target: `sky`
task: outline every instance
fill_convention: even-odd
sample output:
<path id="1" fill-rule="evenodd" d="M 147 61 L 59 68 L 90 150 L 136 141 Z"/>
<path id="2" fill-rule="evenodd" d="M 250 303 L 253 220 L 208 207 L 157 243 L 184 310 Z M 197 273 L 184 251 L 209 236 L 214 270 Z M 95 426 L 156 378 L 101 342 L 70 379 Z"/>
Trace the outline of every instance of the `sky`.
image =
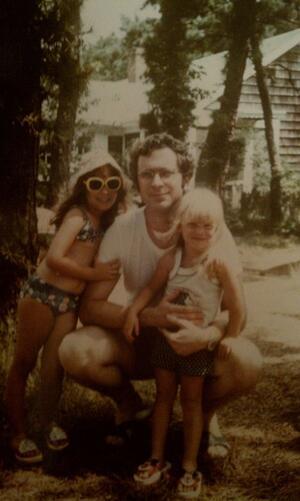
<path id="1" fill-rule="evenodd" d="M 149 6 L 142 10 L 141 9 L 146 0 L 85 0 L 81 14 L 84 31 L 89 30 L 92 26 L 93 32 L 85 36 L 86 43 L 95 43 L 100 36 L 107 36 L 113 32 L 117 34 L 120 26 L 120 20 L 122 15 L 126 16 L 132 19 L 136 16 L 143 19 L 147 17 L 153 17 L 157 16 L 157 11 L 153 7 Z"/>

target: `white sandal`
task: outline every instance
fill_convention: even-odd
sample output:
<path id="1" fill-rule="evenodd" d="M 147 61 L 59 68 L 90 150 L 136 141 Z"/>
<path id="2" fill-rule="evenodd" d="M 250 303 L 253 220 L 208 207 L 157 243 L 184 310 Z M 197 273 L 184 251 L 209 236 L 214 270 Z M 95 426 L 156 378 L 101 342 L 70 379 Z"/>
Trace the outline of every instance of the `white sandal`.
<path id="1" fill-rule="evenodd" d="M 133 477 L 136 483 L 140 485 L 147 486 L 153 485 L 159 482 L 164 479 L 168 479 L 169 477 L 168 473 L 172 465 L 168 462 L 161 463 L 156 459 L 150 459 L 144 463 L 139 466 L 136 472 Z"/>
<path id="2" fill-rule="evenodd" d="M 33 440 L 25 437 L 20 440 L 16 446 L 13 446 L 14 452 L 15 457 L 18 462 L 25 464 L 36 464 L 42 462 L 43 456 L 40 450 Z"/>
<path id="3" fill-rule="evenodd" d="M 185 499 L 197 499 L 200 495 L 202 484 L 202 475 L 199 471 L 195 470 L 194 472 L 187 472 L 186 470 L 179 480 L 177 487 L 177 494 L 180 498 Z"/>
<path id="4" fill-rule="evenodd" d="M 53 450 L 57 451 L 62 450 L 69 446 L 69 441 L 68 437 L 66 433 L 61 427 L 54 423 L 53 423 L 50 429 L 50 431 L 47 437 L 47 446 L 52 450 Z"/>

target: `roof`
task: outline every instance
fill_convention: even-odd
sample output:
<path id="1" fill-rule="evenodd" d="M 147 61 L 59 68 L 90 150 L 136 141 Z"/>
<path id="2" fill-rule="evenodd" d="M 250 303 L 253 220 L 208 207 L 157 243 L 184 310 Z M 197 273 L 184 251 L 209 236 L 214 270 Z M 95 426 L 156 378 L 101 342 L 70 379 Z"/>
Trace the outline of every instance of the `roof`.
<path id="1" fill-rule="evenodd" d="M 194 80 L 193 86 L 209 93 L 206 97 L 198 102 L 195 111 L 196 116 L 211 104 L 217 100 L 223 93 L 225 76 L 224 70 L 226 62 L 226 58 L 227 52 L 225 51 L 193 61 L 193 68 L 201 72 L 200 78 Z M 265 39 L 262 43 L 261 48 L 263 56 L 263 65 L 267 66 L 284 54 L 300 43 L 300 29 L 296 29 L 276 36 Z M 245 81 L 255 74 L 255 70 L 251 61 L 248 57 L 243 79 Z"/>
<path id="2" fill-rule="evenodd" d="M 82 112 L 81 117 L 85 122 L 116 127 L 129 127 L 133 125 L 137 126 L 140 114 L 148 112 L 150 108 L 148 103 L 147 94 L 148 85 L 142 80 L 130 82 L 126 79 L 118 81 L 100 81 L 90 80 L 88 88 L 89 95 L 87 111 Z M 197 103 L 194 113 L 196 117 L 200 117 L 202 126 L 211 120 L 209 107 L 222 95 L 224 88 L 224 70 L 227 52 L 220 52 L 194 61 L 192 66 L 200 72 L 200 77 L 194 80 L 192 85 L 205 91 L 207 95 Z M 300 28 L 264 40 L 262 44 L 263 65 L 267 66 L 300 43 Z M 255 72 L 251 62 L 248 58 L 244 75 L 244 81 L 251 77 Z"/>

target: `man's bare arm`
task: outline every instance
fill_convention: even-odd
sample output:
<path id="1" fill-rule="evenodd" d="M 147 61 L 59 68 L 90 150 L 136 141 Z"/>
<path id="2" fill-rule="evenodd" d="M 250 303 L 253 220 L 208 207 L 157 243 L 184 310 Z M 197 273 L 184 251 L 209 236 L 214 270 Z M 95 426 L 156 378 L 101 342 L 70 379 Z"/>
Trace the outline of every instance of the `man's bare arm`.
<path id="1" fill-rule="evenodd" d="M 158 305 L 154 307 L 147 307 L 140 313 L 139 317 L 141 324 L 146 327 L 153 326 L 166 329 L 174 327 L 174 322 L 168 316 L 173 316 L 178 318 L 197 323 L 201 323 L 203 320 L 202 312 L 195 306 L 178 305 L 171 302 L 176 299 L 181 290 L 177 290 L 164 297 Z"/>

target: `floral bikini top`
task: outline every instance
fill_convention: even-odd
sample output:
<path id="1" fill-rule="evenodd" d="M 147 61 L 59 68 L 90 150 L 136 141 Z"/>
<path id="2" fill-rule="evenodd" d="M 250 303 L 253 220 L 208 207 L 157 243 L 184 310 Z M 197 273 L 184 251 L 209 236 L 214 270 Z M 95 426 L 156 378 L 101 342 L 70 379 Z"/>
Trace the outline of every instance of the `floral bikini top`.
<path id="1" fill-rule="evenodd" d="M 83 226 L 79 232 L 76 237 L 77 240 L 85 242 L 85 241 L 89 241 L 93 243 L 101 238 L 104 234 L 104 233 L 103 229 L 95 229 L 86 213 L 81 207 L 78 207 L 81 211 L 85 221 Z"/>

